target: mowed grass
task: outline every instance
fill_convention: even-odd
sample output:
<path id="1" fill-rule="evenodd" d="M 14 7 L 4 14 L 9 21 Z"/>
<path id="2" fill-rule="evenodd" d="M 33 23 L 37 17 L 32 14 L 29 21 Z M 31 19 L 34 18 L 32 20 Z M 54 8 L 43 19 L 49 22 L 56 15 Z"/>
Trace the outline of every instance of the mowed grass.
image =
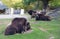
<path id="1" fill-rule="evenodd" d="M 29 20 L 30 22 L 31 27 L 33 31 L 30 33 L 26 33 L 18 34 L 7 36 L 4 35 L 4 32 L 6 28 L 9 23 L 10 21 L 11 23 L 11 19 L 0 19 L 0 39 L 50 39 L 52 35 L 54 38 L 55 39 L 60 39 L 60 20 L 56 20 L 48 21 L 36 21 L 33 19 Z M 43 28 L 43 30 L 39 29 L 42 28 Z"/>

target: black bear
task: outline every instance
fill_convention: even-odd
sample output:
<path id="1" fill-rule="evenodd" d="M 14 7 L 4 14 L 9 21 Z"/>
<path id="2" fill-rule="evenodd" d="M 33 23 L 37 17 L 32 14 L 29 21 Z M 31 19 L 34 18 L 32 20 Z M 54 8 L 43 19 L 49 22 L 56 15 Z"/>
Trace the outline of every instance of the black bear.
<path id="1" fill-rule="evenodd" d="M 29 10 L 28 12 L 29 16 L 30 14 L 31 16 L 34 11 L 33 10 Z"/>
<path id="2" fill-rule="evenodd" d="M 36 17 L 37 22 L 39 20 L 46 21 L 50 21 L 51 20 L 49 16 L 45 16 L 44 14 L 37 14 Z"/>
<path id="3" fill-rule="evenodd" d="M 12 35 L 16 33 L 21 33 L 27 31 L 27 29 L 30 29 L 30 27 L 29 23 L 28 23 L 26 18 L 14 18 L 12 21 L 11 25 L 7 27 L 5 31 L 5 35 Z M 28 28 L 28 26 L 29 26 L 29 27 Z M 25 29 L 25 27 L 26 27 L 26 28 Z"/>

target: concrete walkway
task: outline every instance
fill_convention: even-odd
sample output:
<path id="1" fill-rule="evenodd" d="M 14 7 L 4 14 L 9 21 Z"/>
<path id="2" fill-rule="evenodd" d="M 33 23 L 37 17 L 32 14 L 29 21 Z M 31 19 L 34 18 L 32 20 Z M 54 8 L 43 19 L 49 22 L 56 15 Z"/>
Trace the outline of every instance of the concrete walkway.
<path id="1" fill-rule="evenodd" d="M 19 17 L 20 18 L 21 17 L 28 18 L 28 16 L 26 15 L 0 15 L 0 19 L 9 19 Z"/>

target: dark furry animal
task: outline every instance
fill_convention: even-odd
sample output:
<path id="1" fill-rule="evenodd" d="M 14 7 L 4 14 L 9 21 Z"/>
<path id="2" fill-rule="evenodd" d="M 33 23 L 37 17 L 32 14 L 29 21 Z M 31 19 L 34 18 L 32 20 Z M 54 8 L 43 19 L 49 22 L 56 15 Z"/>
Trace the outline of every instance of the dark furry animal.
<path id="1" fill-rule="evenodd" d="M 31 16 L 34 11 L 33 10 L 29 10 L 28 12 L 29 16 L 30 14 Z"/>
<path id="2" fill-rule="evenodd" d="M 39 20 L 46 21 L 50 21 L 51 20 L 49 16 L 45 16 L 44 14 L 37 14 L 36 18 L 37 22 Z"/>
<path id="3" fill-rule="evenodd" d="M 22 33 L 30 29 L 30 27 L 29 23 L 28 23 L 26 18 L 14 18 L 12 21 L 11 25 L 7 27 L 5 31 L 5 35 L 12 35 L 16 33 Z"/>
<path id="4" fill-rule="evenodd" d="M 13 26 L 15 23 L 18 27 L 18 34 L 20 30 L 21 31 L 24 32 L 30 29 L 30 23 L 26 21 L 28 20 L 25 18 L 15 18 L 12 22 Z"/>
<path id="5" fill-rule="evenodd" d="M 32 15 L 32 13 L 36 13 L 36 11 L 30 10 L 28 12 L 29 15 Z"/>

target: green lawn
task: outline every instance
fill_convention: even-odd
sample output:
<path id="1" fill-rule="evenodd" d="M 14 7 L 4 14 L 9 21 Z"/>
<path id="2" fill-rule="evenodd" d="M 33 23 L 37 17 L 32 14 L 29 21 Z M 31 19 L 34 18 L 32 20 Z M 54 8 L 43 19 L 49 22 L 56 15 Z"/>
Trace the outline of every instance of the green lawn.
<path id="1" fill-rule="evenodd" d="M 54 39 L 60 39 L 60 20 L 56 20 L 48 21 L 36 21 L 33 19 L 29 20 L 31 25 L 31 27 L 33 31 L 30 33 L 21 34 L 17 34 L 9 36 L 5 36 L 4 33 L 4 31 L 7 26 L 7 24 L 12 20 L 10 19 L 0 19 L 0 39 L 51 39 L 49 38 L 54 37 Z M 43 29 L 40 29 L 41 28 Z"/>

